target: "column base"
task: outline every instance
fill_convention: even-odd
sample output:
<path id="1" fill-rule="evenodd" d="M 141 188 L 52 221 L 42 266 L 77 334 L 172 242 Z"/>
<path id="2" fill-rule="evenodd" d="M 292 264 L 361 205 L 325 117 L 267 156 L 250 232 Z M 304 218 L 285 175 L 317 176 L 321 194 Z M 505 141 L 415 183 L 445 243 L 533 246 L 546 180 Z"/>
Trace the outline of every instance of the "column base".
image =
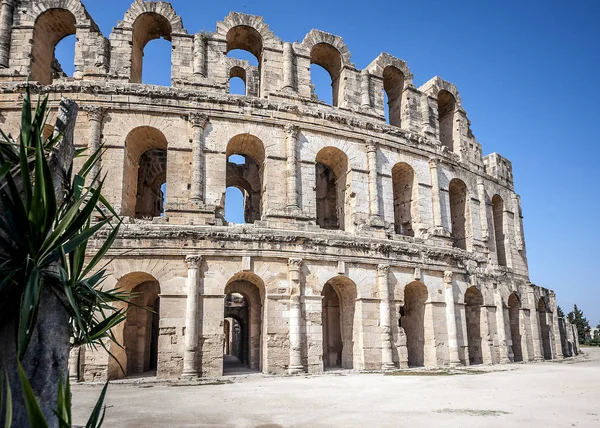
<path id="1" fill-rule="evenodd" d="M 301 366 L 289 366 L 288 369 L 288 374 L 290 375 L 305 374 L 304 367 L 300 365 Z"/>
<path id="2" fill-rule="evenodd" d="M 464 367 L 465 365 L 460 361 L 450 361 L 448 365 L 450 367 Z"/>
<path id="3" fill-rule="evenodd" d="M 383 372 L 387 372 L 391 371 L 396 370 L 396 367 L 394 363 L 388 362 L 386 363 L 382 363 L 381 370 Z"/>
<path id="4" fill-rule="evenodd" d="M 200 378 L 200 374 L 197 372 L 185 372 L 179 377 L 182 379 L 187 380 L 191 380 Z"/>

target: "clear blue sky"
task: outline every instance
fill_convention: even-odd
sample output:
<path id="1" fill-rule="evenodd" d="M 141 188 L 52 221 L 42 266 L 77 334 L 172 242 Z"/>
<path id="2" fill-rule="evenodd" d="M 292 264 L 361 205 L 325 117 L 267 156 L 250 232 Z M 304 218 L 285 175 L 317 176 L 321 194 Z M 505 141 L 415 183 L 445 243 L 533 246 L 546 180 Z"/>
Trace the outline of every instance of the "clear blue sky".
<path id="1" fill-rule="evenodd" d="M 380 52 L 387 52 L 408 62 L 417 87 L 436 75 L 456 84 L 478 140 L 483 146 L 484 154 L 498 152 L 513 161 L 516 190 L 522 197 L 527 249 L 532 282 L 556 290 L 559 303 L 567 313 L 576 302 L 594 327 L 600 322 L 599 274 L 595 270 L 600 263 L 595 252 L 600 242 L 598 211 L 600 207 L 598 185 L 599 180 L 600 76 L 600 1 L 434 1 L 329 2 L 325 1 L 277 2 L 251 0 L 220 2 L 173 0 L 172 4 L 181 16 L 188 32 L 214 31 L 217 22 L 233 11 L 260 15 L 278 37 L 286 41 L 301 41 L 313 27 L 341 36 L 346 43 L 358 68 L 365 68 Z M 131 4 L 130 0 L 83 0 L 106 37 Z M 143 80 L 155 83 L 169 82 L 168 44 L 153 41 L 146 49 Z M 63 51 L 57 50 L 59 61 Z"/>

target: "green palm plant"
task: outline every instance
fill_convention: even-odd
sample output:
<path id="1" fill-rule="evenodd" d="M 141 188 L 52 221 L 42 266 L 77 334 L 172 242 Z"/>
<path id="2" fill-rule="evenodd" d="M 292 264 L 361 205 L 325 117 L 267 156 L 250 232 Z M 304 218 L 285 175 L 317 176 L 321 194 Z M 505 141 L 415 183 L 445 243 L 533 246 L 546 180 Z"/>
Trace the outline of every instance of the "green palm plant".
<path id="1" fill-rule="evenodd" d="M 33 114 L 28 87 L 24 95 L 20 133 L 17 139 L 0 131 L 2 138 L 0 142 L 0 339 L 4 348 L 0 350 L 0 367 L 6 368 L 12 390 L 12 418 L 18 427 L 25 422 L 25 414 L 35 418 L 36 410 L 30 399 L 37 396 L 41 413 L 51 426 L 70 424 L 70 411 L 66 413 L 65 406 L 70 404 L 70 388 L 61 381 L 67 377 L 68 346 L 85 345 L 107 349 L 107 341 L 114 340 L 111 329 L 125 320 L 125 310 L 115 310 L 113 304 L 118 301 L 129 301 L 129 295 L 117 289 L 104 290 L 101 286 L 107 271 L 100 264 L 117 236 L 121 222 L 117 214 L 102 195 L 103 179 L 89 176 L 100 156 L 100 151 L 91 154 L 79 171 L 73 175 L 72 168 L 75 151 L 72 139 L 73 123 L 59 123 L 55 134 L 44 139 L 44 129 L 48 115 L 48 97 L 39 100 Z M 89 240 L 103 235 L 104 241 L 91 258 L 87 258 Z M 66 109 L 71 108 L 76 115 L 76 105 L 65 103 Z M 56 410 L 57 399 L 61 409 Z M 8 420 L 5 413 L 0 419 Z"/>

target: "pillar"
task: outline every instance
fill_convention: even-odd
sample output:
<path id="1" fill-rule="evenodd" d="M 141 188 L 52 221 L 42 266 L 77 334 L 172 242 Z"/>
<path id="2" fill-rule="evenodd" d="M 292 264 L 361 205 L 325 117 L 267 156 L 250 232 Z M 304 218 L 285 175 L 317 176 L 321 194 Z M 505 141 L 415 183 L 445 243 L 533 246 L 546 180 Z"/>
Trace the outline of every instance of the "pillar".
<path id="1" fill-rule="evenodd" d="M 382 348 L 382 360 L 381 367 L 382 371 L 390 370 L 395 368 L 392 353 L 392 337 L 391 324 L 390 307 L 389 284 L 389 272 L 390 266 L 386 264 L 381 264 L 377 266 L 377 275 L 380 305 L 380 321 Z"/>
<path id="2" fill-rule="evenodd" d="M 496 307 L 496 321 L 498 338 L 499 346 L 499 351 L 500 363 L 509 363 L 508 350 L 506 335 L 506 327 L 504 315 L 504 306 L 499 288 L 495 283 L 494 294 L 494 303 Z"/>
<path id="3" fill-rule="evenodd" d="M 84 357 L 85 347 L 83 346 L 75 346 L 70 349 L 69 356 L 68 366 L 69 370 L 69 380 L 72 382 L 78 382 L 83 380 L 82 372 L 80 373 L 82 366 L 82 361 Z"/>
<path id="4" fill-rule="evenodd" d="M 105 109 L 101 107 L 91 106 L 85 109 L 87 112 L 90 125 L 90 133 L 88 145 L 88 149 L 89 155 L 93 155 L 99 148 L 101 143 L 103 121 L 105 113 Z M 90 171 L 90 176 L 91 180 L 95 181 L 101 168 L 101 158 L 99 157 L 96 163 L 92 167 Z"/>
<path id="5" fill-rule="evenodd" d="M 205 68 L 206 60 L 206 42 L 204 34 L 195 34 L 194 39 L 194 55 L 193 66 L 194 74 L 199 74 L 206 78 L 206 66 Z"/>
<path id="6" fill-rule="evenodd" d="M 444 271 L 444 289 L 446 308 L 446 321 L 448 333 L 448 340 L 449 362 L 451 366 L 456 366 L 461 365 L 458 350 L 458 346 L 455 305 L 453 289 L 453 283 L 452 279 L 453 273 L 452 271 Z"/>
<path id="7" fill-rule="evenodd" d="M 283 89 L 287 89 L 295 92 L 294 77 L 294 54 L 292 44 L 288 42 L 283 42 Z"/>
<path id="8" fill-rule="evenodd" d="M 302 260 L 301 258 L 290 258 L 288 261 L 288 271 L 290 287 L 290 317 L 289 321 L 290 331 L 289 335 L 290 347 L 290 360 L 288 368 L 288 374 L 296 374 L 304 372 L 304 368 L 302 362 L 302 358 L 301 327 L 302 323 L 301 300 L 301 288 L 300 283 Z"/>
<path id="9" fill-rule="evenodd" d="M 559 320 L 557 311 L 556 298 L 555 294 L 552 291 L 550 294 L 550 307 L 552 310 L 551 316 L 552 322 L 553 338 L 555 353 L 554 351 L 555 358 L 559 359 L 563 359 L 565 357 L 562 349 L 562 345 L 560 337 L 560 333 Z"/>
<path id="10" fill-rule="evenodd" d="M 524 248 L 523 236 L 522 227 L 521 217 L 520 202 L 520 197 L 514 193 L 511 195 L 513 207 L 513 212 L 515 237 L 516 247 L 518 251 L 522 251 Z"/>
<path id="11" fill-rule="evenodd" d="M 363 69 L 360 74 L 361 96 L 361 105 L 365 107 L 371 107 L 369 76 L 369 72 L 365 69 Z"/>
<path id="12" fill-rule="evenodd" d="M 7 68 L 9 65 L 9 61 L 12 29 L 14 6 L 14 0 L 2 0 L 0 12 L 0 67 Z"/>
<path id="13" fill-rule="evenodd" d="M 298 195 L 297 174 L 297 140 L 300 128 L 294 125 L 289 124 L 284 127 L 286 138 L 287 170 L 287 207 L 293 209 L 299 209 Z"/>
<path id="14" fill-rule="evenodd" d="M 530 316 L 529 316 L 531 328 L 531 338 L 533 345 L 533 359 L 536 361 L 543 361 L 543 353 L 542 349 L 543 345 L 541 341 L 540 333 L 540 329 L 539 316 L 533 290 L 528 290 L 527 294 L 530 311 Z"/>
<path id="15" fill-rule="evenodd" d="M 192 145 L 192 180 L 190 194 L 190 202 L 200 204 L 204 203 L 204 193 L 203 184 L 205 177 L 204 132 L 208 121 L 208 116 L 200 113 L 191 113 L 189 116 L 189 120 L 193 130 Z"/>
<path id="16" fill-rule="evenodd" d="M 440 162 L 440 160 L 436 158 L 429 159 L 432 189 L 432 203 L 434 226 L 439 229 L 443 228 L 441 208 L 441 204 L 439 182 L 439 178 L 438 165 Z"/>
<path id="17" fill-rule="evenodd" d="M 199 283 L 199 276 L 198 274 L 202 257 L 193 255 L 195 256 L 186 256 L 186 261 L 188 265 L 187 281 L 186 283 L 187 291 L 186 308 L 185 331 L 185 348 L 183 360 L 183 370 L 182 377 L 187 379 L 199 376 L 197 351 L 198 347 L 198 326 L 199 310 L 198 305 Z"/>
<path id="18" fill-rule="evenodd" d="M 369 194 L 369 208 L 371 220 L 380 219 L 379 206 L 379 195 L 377 179 L 378 172 L 377 169 L 377 143 L 372 140 L 368 140 L 367 143 L 368 176 Z"/>
<path id="19" fill-rule="evenodd" d="M 488 225 L 487 210 L 487 204 L 485 194 L 485 190 L 483 178 L 479 177 L 477 179 L 477 188 L 478 198 L 480 202 L 480 219 L 482 238 L 483 241 L 487 241 L 489 237 Z"/>

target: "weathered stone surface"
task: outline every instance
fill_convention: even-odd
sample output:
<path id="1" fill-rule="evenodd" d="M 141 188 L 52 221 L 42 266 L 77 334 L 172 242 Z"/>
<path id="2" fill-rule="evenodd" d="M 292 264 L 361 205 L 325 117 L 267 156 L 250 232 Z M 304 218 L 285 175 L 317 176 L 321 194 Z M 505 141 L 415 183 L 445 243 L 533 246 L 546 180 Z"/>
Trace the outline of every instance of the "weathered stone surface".
<path id="1" fill-rule="evenodd" d="M 159 377 L 216 376 L 223 373 L 223 351 L 235 352 L 253 368 L 270 373 L 319 372 L 330 365 L 374 371 L 411 365 L 440 366 L 563 357 L 554 293 L 529 282 L 519 196 L 514 191 L 511 162 L 496 153 L 485 157 L 472 132 L 456 86 L 437 77 L 417 89 L 406 62 L 381 53 L 365 70 L 357 70 L 341 37 L 313 29 L 302 41 L 291 44 L 277 38 L 260 17 L 231 12 L 212 33 L 188 34 L 170 3 L 135 1 L 108 39 L 102 35 L 80 1 L 20 1 L 18 13 L 11 2 L 3 2 L 0 30 L 0 69 L 0 109 L 6 132 L 18 129 L 20 100 L 26 80 L 54 101 L 66 94 L 87 112 L 75 126 L 75 141 L 93 150 L 103 143 L 102 170 L 107 177 L 105 194 L 126 220 L 112 251 L 107 284 L 141 292 L 140 302 L 154 308 L 156 315 L 137 314 L 115 332 L 126 349 L 113 352 L 128 373 L 156 369 Z M 144 44 L 160 36 L 172 42 L 172 86 L 140 85 Z M 52 53 L 57 39 L 77 33 L 74 77 L 53 71 Z M 105 354 L 88 350 L 84 356 L 84 379 L 123 377 L 116 362 Z M 246 194 L 245 225 L 229 224 L 224 218 L 225 189 L 232 185 Z M 325 67 L 332 77 L 333 107 L 314 98 L 309 70 L 311 62 Z M 227 57 L 226 52 L 240 48 L 257 56 L 258 67 Z M 246 78 L 247 96 L 228 94 L 231 77 Z M 230 309 L 231 296 L 244 296 L 245 311 Z M 228 161 L 232 154 L 245 157 L 243 166 Z M 387 124 L 384 112 L 385 91 L 391 115 Z"/>

